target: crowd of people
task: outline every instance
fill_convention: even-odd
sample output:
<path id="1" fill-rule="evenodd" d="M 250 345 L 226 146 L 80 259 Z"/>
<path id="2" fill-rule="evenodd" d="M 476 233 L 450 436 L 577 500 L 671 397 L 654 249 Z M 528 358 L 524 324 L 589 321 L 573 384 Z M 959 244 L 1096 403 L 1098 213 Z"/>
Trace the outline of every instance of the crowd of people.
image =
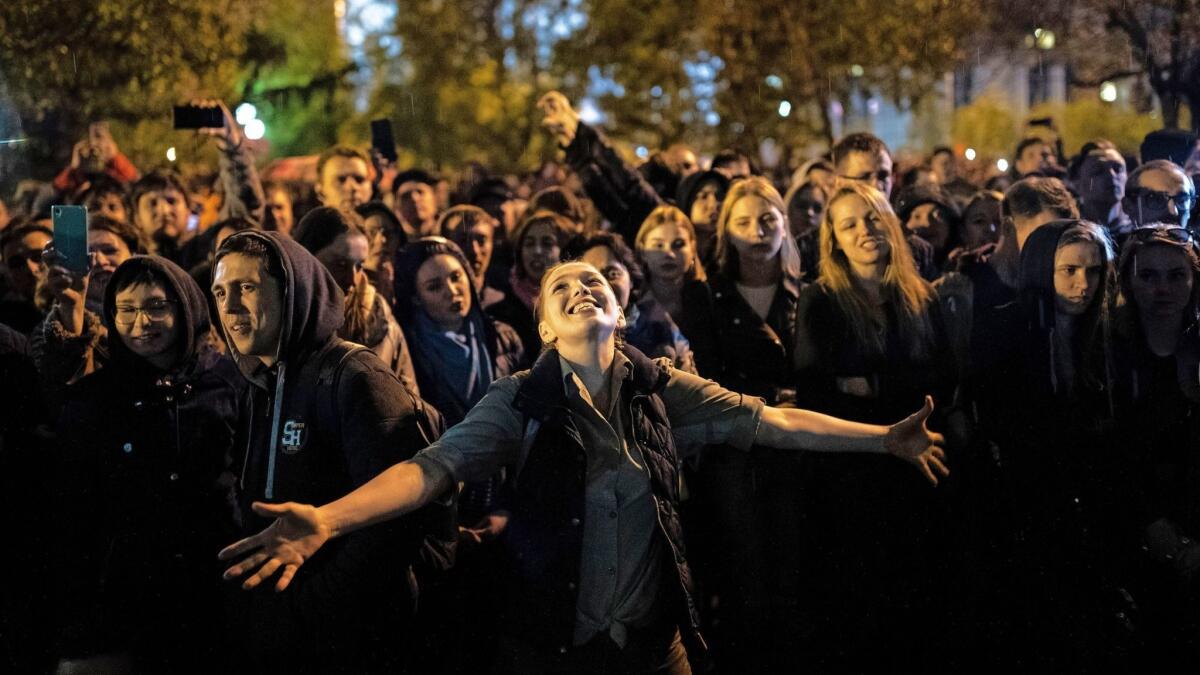
<path id="1" fill-rule="evenodd" d="M 1200 655 L 1200 223 L 1193 219 L 1200 144 L 1186 132 L 1152 132 L 1135 158 L 1096 138 L 1068 157 L 1057 143 L 1031 136 L 1017 146 L 1012 169 L 976 185 L 951 147 L 902 167 L 879 137 L 853 132 L 789 173 L 760 171 L 746 153 L 724 149 L 704 167 L 693 148 L 672 144 L 635 168 L 557 92 L 546 93 L 535 111 L 563 158 L 519 177 L 472 164 L 452 173 L 392 165 L 380 152 L 339 145 L 321 153 L 313 185 L 260 181 L 257 161 L 224 104 L 225 127 L 205 130 L 221 158 L 213 176 L 138 170 L 103 125 L 95 125 L 51 183 L 26 182 L 1 211 L 0 456 L 12 576 L 0 603 L 0 669 L 10 672 L 774 673 L 987 670 L 1075 672 L 1184 669 Z M 51 204 L 85 205 L 90 269 L 72 272 L 54 245 Z"/>

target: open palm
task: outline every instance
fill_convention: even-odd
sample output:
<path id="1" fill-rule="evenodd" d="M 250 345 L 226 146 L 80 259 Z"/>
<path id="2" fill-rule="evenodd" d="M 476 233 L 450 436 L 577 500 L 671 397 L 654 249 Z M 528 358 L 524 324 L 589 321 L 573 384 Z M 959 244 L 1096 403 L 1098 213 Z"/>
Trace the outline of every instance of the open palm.
<path id="1" fill-rule="evenodd" d="M 239 541 L 223 549 L 217 556 L 222 560 L 230 560 L 246 554 L 250 554 L 227 569 L 223 576 L 228 580 L 251 574 L 242 581 L 242 587 L 247 590 L 255 588 L 278 572 L 279 577 L 275 585 L 276 591 L 283 591 L 289 584 L 301 565 L 313 555 L 331 536 L 331 530 L 321 519 L 319 511 L 312 506 L 290 502 L 276 505 L 255 502 L 251 508 L 261 516 L 276 516 L 275 520 L 263 531 Z"/>
<path id="2" fill-rule="evenodd" d="M 949 469 L 945 466 L 946 456 L 942 447 L 946 441 L 942 435 L 928 430 L 926 423 L 933 410 L 933 400 L 927 395 L 922 409 L 890 427 L 884 439 L 885 450 L 890 453 L 914 465 L 935 486 L 938 482 L 938 474 L 944 477 L 949 475 Z"/>

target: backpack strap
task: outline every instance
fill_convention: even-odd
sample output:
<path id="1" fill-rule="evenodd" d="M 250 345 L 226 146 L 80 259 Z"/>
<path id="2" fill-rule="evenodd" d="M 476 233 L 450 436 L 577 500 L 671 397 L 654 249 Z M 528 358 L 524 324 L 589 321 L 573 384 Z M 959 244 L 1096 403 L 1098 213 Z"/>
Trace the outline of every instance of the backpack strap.
<path id="1" fill-rule="evenodd" d="M 367 351 L 367 347 L 343 340 L 338 340 L 323 350 L 319 357 L 316 369 L 317 413 L 318 428 L 323 430 L 334 438 L 340 438 L 341 432 L 339 412 L 337 408 L 338 394 L 337 388 L 340 383 L 341 375 L 347 361 L 354 355 L 362 351 Z"/>

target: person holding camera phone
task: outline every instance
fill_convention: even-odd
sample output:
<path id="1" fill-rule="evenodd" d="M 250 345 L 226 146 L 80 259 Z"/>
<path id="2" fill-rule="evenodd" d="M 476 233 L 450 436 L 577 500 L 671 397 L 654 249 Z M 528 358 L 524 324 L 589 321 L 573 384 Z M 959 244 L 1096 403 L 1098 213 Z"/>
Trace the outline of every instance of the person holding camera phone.
<path id="1" fill-rule="evenodd" d="M 53 187 L 63 194 L 71 195 L 84 188 L 93 176 L 105 175 L 123 184 L 128 184 L 137 179 L 139 174 L 137 169 L 133 164 L 119 149 L 107 124 L 103 122 L 96 122 L 89 125 L 88 136 L 75 144 L 72 149 L 70 163 L 54 178 Z"/>

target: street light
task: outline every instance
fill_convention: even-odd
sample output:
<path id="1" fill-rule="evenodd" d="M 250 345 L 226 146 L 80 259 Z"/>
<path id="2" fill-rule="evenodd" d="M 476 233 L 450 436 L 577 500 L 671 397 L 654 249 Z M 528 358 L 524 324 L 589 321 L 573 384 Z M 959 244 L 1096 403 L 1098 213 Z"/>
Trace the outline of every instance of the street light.
<path id="1" fill-rule="evenodd" d="M 778 113 L 780 117 L 786 118 L 789 116 L 792 109 L 792 105 L 789 100 L 784 100 L 779 103 L 778 109 Z"/>
<path id="2" fill-rule="evenodd" d="M 1006 172 L 1009 167 L 1009 163 L 1005 158 L 1001 158 L 997 160 L 996 165 L 997 169 L 1001 172 Z"/>
<path id="3" fill-rule="evenodd" d="M 262 120 L 252 119 L 245 126 L 245 134 L 248 139 L 253 140 L 258 140 L 263 138 L 265 134 L 265 125 Z"/>
<path id="4" fill-rule="evenodd" d="M 235 112 L 235 118 L 238 124 L 245 126 L 252 120 L 257 119 L 257 110 L 255 106 L 248 102 L 244 102 L 236 107 Z"/>
<path id="5" fill-rule="evenodd" d="M 973 148 L 967 148 L 964 154 L 965 158 L 969 161 L 975 160 L 976 156 L 976 150 Z"/>
<path id="6" fill-rule="evenodd" d="M 1103 101 L 1109 103 L 1115 102 L 1118 97 L 1118 91 L 1116 86 L 1113 82 L 1107 81 L 1102 83 L 1099 90 L 1099 98 Z"/>
<path id="7" fill-rule="evenodd" d="M 177 157 L 176 148 L 172 146 L 168 148 L 166 152 L 166 156 L 167 160 L 171 162 L 175 162 Z"/>

